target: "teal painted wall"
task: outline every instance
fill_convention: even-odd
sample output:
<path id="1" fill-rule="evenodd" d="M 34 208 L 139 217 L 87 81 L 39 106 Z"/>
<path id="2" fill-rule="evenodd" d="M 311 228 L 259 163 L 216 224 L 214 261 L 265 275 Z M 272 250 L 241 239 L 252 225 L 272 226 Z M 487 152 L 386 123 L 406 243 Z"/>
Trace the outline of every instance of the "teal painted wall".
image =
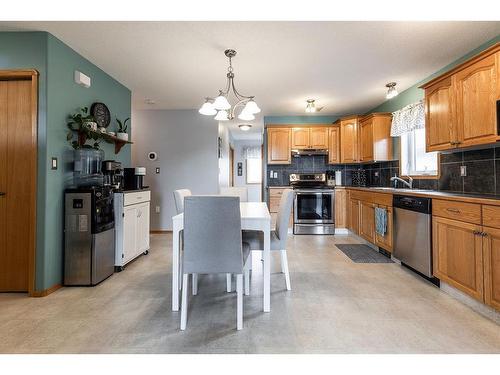
<path id="1" fill-rule="evenodd" d="M 264 125 L 271 124 L 299 124 L 304 123 L 315 124 L 313 123 L 320 124 L 327 124 L 332 123 L 337 120 L 341 116 L 264 116 Z"/>
<path id="2" fill-rule="evenodd" d="M 72 182 L 72 150 L 65 138 L 67 133 L 66 122 L 67 116 L 81 106 L 87 106 L 96 101 L 101 101 L 107 104 L 112 114 L 113 122 L 115 117 L 123 119 L 131 116 L 131 91 L 53 36 L 44 32 L 9 32 L 0 34 L 0 69 L 20 69 L 24 68 L 35 69 L 40 73 L 39 80 L 38 151 L 37 224 L 36 290 L 42 290 L 62 282 L 63 268 L 63 190 Z M 130 165 L 131 155 L 130 146 L 125 146 L 119 154 L 115 157 L 112 145 L 104 144 L 103 148 L 107 157 L 122 161 L 126 166 Z M 91 77 L 92 85 L 87 89 L 75 84 L 73 78 L 74 70 L 79 70 Z M 59 161 L 59 169 L 54 171 L 50 169 L 50 157 L 57 157 Z"/>
<path id="3" fill-rule="evenodd" d="M 424 97 L 424 90 L 420 89 L 419 86 L 446 72 L 456 66 L 491 46 L 496 43 L 500 42 L 500 34 L 498 36 L 476 48 L 460 58 L 449 64 L 433 74 L 402 92 L 394 98 L 386 101 L 367 112 L 367 113 L 378 112 L 393 112 L 398 110 L 409 104 L 416 102 Z"/>

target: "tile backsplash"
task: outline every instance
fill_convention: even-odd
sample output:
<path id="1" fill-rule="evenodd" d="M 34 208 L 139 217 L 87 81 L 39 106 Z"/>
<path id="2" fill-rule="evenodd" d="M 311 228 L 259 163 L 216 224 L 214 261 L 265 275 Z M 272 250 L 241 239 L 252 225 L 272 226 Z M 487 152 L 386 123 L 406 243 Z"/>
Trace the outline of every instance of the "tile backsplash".
<path id="1" fill-rule="evenodd" d="M 441 174 L 440 179 L 414 179 L 414 188 L 466 193 L 500 195 L 500 147 L 441 154 L 440 162 Z M 389 178 L 399 174 L 399 161 L 380 162 L 368 164 L 346 164 L 332 165 L 327 163 L 327 156 L 320 155 L 292 157 L 292 163 L 288 165 L 267 165 L 268 180 L 268 186 L 285 186 L 289 184 L 289 173 L 318 173 L 342 170 L 342 185 L 353 186 L 353 174 L 362 173 L 366 174 L 366 186 L 392 186 Z M 466 176 L 462 177 L 460 173 L 460 166 L 466 166 Z M 270 171 L 277 172 L 277 178 L 269 178 Z"/>

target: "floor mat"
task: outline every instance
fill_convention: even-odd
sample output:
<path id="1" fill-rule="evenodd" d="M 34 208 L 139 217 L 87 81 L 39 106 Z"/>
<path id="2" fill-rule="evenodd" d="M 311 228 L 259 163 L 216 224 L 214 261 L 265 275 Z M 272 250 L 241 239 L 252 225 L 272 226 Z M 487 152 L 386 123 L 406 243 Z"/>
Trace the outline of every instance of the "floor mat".
<path id="1" fill-rule="evenodd" d="M 368 246 L 363 244 L 337 244 L 336 247 L 340 250 L 354 262 L 357 263 L 394 263 L 391 259 L 381 254 L 375 250 Z"/>

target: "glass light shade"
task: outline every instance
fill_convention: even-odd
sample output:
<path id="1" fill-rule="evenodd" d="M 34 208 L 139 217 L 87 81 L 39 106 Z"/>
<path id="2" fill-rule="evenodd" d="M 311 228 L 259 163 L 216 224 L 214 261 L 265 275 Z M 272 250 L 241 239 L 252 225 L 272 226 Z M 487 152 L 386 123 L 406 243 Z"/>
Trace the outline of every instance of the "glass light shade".
<path id="1" fill-rule="evenodd" d="M 225 110 L 219 110 L 214 118 L 215 120 L 222 121 L 227 121 L 229 120 L 227 111 Z"/>
<path id="2" fill-rule="evenodd" d="M 213 104 L 214 108 L 217 110 L 227 110 L 231 108 L 231 106 L 227 99 L 227 98 L 222 95 L 219 95 L 215 100 Z"/>
<path id="3" fill-rule="evenodd" d="M 315 104 L 312 100 L 312 102 L 308 102 L 306 106 L 305 111 L 307 113 L 312 113 L 316 112 L 316 109 Z"/>
<path id="4" fill-rule="evenodd" d="M 398 95 L 398 92 L 394 84 L 390 83 L 392 84 L 385 85 L 389 88 L 388 89 L 386 96 L 386 99 L 391 99 Z"/>
<path id="5" fill-rule="evenodd" d="M 261 110 L 257 105 L 255 101 L 253 100 L 249 100 L 246 104 L 243 110 L 244 111 L 247 113 L 254 114 L 259 113 Z"/>
<path id="6" fill-rule="evenodd" d="M 238 118 L 245 121 L 250 121 L 255 119 L 255 116 L 251 113 L 247 112 L 244 110 L 239 114 Z"/>
<path id="7" fill-rule="evenodd" d="M 217 112 L 218 111 L 214 108 L 213 104 L 207 101 L 208 102 L 205 102 L 199 110 L 199 113 L 203 115 L 210 115 L 212 116 L 216 114 Z"/>
<path id="8" fill-rule="evenodd" d="M 239 127 L 242 131 L 246 131 L 250 130 L 251 126 L 252 125 L 246 124 L 242 124 L 237 126 L 239 126 Z"/>

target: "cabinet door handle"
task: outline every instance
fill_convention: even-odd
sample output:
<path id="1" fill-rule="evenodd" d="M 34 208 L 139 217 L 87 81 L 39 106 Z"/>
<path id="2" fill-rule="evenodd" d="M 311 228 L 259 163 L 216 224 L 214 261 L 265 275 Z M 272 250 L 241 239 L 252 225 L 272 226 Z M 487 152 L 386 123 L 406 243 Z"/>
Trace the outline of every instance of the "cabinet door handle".
<path id="1" fill-rule="evenodd" d="M 488 235 L 488 233 L 486 232 L 481 232 L 481 234 L 483 237 L 487 237 Z"/>
<path id="2" fill-rule="evenodd" d="M 447 211 L 455 213 L 460 213 L 460 210 L 452 208 L 446 208 Z"/>
<path id="3" fill-rule="evenodd" d="M 0 196 L 4 196 L 7 194 L 4 192 L 0 192 Z"/>

